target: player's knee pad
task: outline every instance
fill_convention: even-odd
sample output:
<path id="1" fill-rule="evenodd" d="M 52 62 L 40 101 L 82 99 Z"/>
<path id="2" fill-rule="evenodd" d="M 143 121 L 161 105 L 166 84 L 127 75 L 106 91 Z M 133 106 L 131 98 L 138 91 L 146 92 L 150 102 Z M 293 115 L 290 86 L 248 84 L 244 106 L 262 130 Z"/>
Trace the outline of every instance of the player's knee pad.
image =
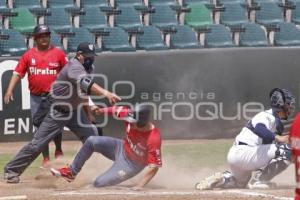
<path id="1" fill-rule="evenodd" d="M 281 143 L 277 143 L 276 145 L 277 149 L 275 153 L 275 159 L 279 159 L 279 160 L 281 159 L 285 161 L 286 162 L 291 162 L 292 156 L 292 152 L 290 144 Z"/>

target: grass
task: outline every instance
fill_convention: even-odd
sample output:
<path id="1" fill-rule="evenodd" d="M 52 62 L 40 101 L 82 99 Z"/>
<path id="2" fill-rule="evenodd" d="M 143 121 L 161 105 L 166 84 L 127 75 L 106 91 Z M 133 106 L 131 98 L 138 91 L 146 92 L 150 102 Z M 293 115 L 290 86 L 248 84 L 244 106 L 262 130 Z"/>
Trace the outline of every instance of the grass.
<path id="1" fill-rule="evenodd" d="M 218 166 L 222 165 L 226 162 L 226 158 L 228 151 L 232 144 L 232 140 L 228 140 L 220 141 L 217 140 L 213 141 L 209 141 L 204 143 L 194 144 L 189 144 L 167 145 L 163 145 L 163 155 L 169 158 L 178 166 L 186 168 L 196 168 L 203 167 Z"/>

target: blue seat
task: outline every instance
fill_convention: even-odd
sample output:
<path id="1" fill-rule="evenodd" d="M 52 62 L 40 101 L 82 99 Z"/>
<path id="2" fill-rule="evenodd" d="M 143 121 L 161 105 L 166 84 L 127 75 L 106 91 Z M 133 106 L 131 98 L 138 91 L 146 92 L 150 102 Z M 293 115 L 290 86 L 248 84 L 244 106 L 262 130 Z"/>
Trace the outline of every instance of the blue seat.
<path id="1" fill-rule="evenodd" d="M 105 7 L 109 5 L 108 1 L 106 0 L 82 0 L 80 1 L 81 7 L 87 8 L 85 7 L 97 7 L 97 8 L 101 7 Z"/>
<path id="2" fill-rule="evenodd" d="M 189 26 L 184 25 L 182 26 L 176 26 L 175 28 L 177 33 L 171 34 L 170 43 L 170 47 L 176 49 L 176 48 L 183 49 L 191 49 L 200 48 L 199 42 L 196 34 Z"/>
<path id="3" fill-rule="evenodd" d="M 223 5 L 225 9 L 225 11 L 220 13 L 220 23 L 231 27 L 239 26 L 248 22 L 248 19 L 246 14 L 246 10 L 243 8 L 242 8 L 241 4 L 237 2 L 232 2 L 234 3 L 224 3 Z"/>
<path id="4" fill-rule="evenodd" d="M 274 45 L 277 46 L 300 46 L 300 31 L 293 23 L 289 23 L 283 22 L 284 23 L 279 23 L 278 25 L 280 29 L 279 31 L 274 33 Z"/>
<path id="5" fill-rule="evenodd" d="M 107 36 L 103 36 L 102 39 L 102 50 L 109 51 L 118 52 L 122 52 L 135 51 L 135 48 L 134 48 L 129 44 L 128 35 L 124 30 L 118 27 L 113 27 L 111 28 L 106 28 L 105 30 L 109 32 L 109 35 Z"/>
<path id="6" fill-rule="evenodd" d="M 61 8 L 69 8 L 76 7 L 76 5 L 75 5 L 73 0 L 47 0 L 47 7 L 54 8 L 58 7 Z"/>
<path id="7" fill-rule="evenodd" d="M 219 24 L 215 24 L 215 25 L 209 25 L 210 31 L 211 32 L 205 33 L 205 42 L 204 46 L 210 48 L 230 47 L 234 47 L 236 46 L 233 42 L 230 31 L 223 25 Z"/>
<path id="8" fill-rule="evenodd" d="M 140 29 L 145 33 L 138 35 L 137 34 L 136 47 L 139 50 L 164 50 L 168 49 L 163 40 L 162 37 L 160 30 L 154 26 L 145 26 Z"/>
<path id="9" fill-rule="evenodd" d="M 298 2 L 294 2 L 295 8 L 296 9 L 292 10 L 292 15 L 291 20 L 293 23 L 300 24 L 300 1 L 296 1 Z"/>
<path id="10" fill-rule="evenodd" d="M 98 7 L 86 7 L 84 8 L 85 14 L 80 16 L 80 26 L 88 29 L 92 31 L 95 30 L 102 29 L 106 27 L 107 27 L 107 21 L 106 16 L 103 12 L 102 13 Z"/>
<path id="11" fill-rule="evenodd" d="M 42 6 L 40 0 L 13 0 L 13 7 L 18 8 L 20 7 L 25 8 L 29 8 L 27 9 L 34 8 L 41 8 Z"/>
<path id="12" fill-rule="evenodd" d="M 256 22 L 265 26 L 272 25 L 282 22 L 284 22 L 282 9 L 278 6 L 278 3 L 274 2 L 259 2 L 260 10 L 257 10 L 256 13 Z"/>
<path id="13" fill-rule="evenodd" d="M 57 32 L 69 32 L 69 29 L 72 27 L 69 19 L 69 15 L 65 10 L 65 8 L 62 8 L 58 7 L 56 8 L 52 8 L 50 9 L 51 15 L 49 16 L 45 16 L 44 21 L 46 25 L 47 25 L 53 30 Z"/>
<path id="14" fill-rule="evenodd" d="M 74 36 L 70 36 L 68 39 L 67 51 L 70 52 L 76 52 L 78 44 L 84 41 L 87 42 L 94 44 L 95 43 L 95 39 L 94 35 L 89 32 L 86 28 L 71 28 L 70 31 L 75 34 Z M 96 52 L 100 52 L 102 50 L 96 47 Z"/>
<path id="15" fill-rule="evenodd" d="M 239 45 L 245 47 L 253 47 L 268 46 L 268 40 L 265 32 L 260 26 L 260 25 L 253 23 L 247 23 L 249 24 L 244 24 L 243 27 L 245 28 L 245 32 L 241 32 L 240 35 L 239 41 Z"/>
<path id="16" fill-rule="evenodd" d="M 57 47 L 63 50 L 64 50 L 64 48 L 62 44 L 60 36 L 54 32 L 51 32 L 51 43 Z"/>
<path id="17" fill-rule="evenodd" d="M 175 11 L 171 9 L 169 5 L 164 5 L 159 4 L 155 5 L 155 13 L 152 13 L 150 16 L 150 21 L 151 25 L 154 25 L 160 28 L 167 28 L 178 25 L 176 13 Z"/>
<path id="18" fill-rule="evenodd" d="M 137 29 L 137 28 L 142 26 L 142 25 L 138 11 L 135 10 L 133 6 L 128 5 L 121 5 L 117 8 L 121 11 L 121 14 L 115 16 L 115 26 L 117 26 L 127 30 L 133 29 Z"/>
<path id="19" fill-rule="evenodd" d="M 0 48 L 1 56 L 20 56 L 25 53 L 25 52 L 27 49 L 26 42 L 25 44 L 25 39 L 22 35 L 22 34 L 15 30 L 11 29 L 4 29 L 3 31 L 2 29 L 2 34 L 8 35 L 9 36 L 8 40 L 0 40 Z"/>

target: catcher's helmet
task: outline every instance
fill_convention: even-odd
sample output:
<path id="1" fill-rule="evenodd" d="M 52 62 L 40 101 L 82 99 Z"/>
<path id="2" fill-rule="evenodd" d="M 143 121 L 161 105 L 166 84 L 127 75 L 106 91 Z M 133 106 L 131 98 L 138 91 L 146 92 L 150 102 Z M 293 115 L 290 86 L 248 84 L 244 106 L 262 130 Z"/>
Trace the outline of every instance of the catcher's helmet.
<path id="1" fill-rule="evenodd" d="M 151 117 L 151 107 L 149 105 L 141 104 L 137 106 L 136 106 L 134 110 L 128 114 L 129 115 L 125 117 L 124 120 L 128 121 L 130 123 L 136 123 L 138 127 L 142 127 L 144 126 L 150 121 Z"/>
<path id="2" fill-rule="evenodd" d="M 48 26 L 46 25 L 37 25 L 34 29 L 33 33 L 35 37 L 36 36 L 40 34 L 51 34 L 51 32 Z"/>
<path id="3" fill-rule="evenodd" d="M 283 111 L 286 113 L 287 117 L 294 111 L 295 107 L 295 98 L 290 91 L 286 89 L 275 88 L 273 89 L 272 89 L 269 95 L 270 97 L 271 103 L 271 107 L 276 111 Z"/>

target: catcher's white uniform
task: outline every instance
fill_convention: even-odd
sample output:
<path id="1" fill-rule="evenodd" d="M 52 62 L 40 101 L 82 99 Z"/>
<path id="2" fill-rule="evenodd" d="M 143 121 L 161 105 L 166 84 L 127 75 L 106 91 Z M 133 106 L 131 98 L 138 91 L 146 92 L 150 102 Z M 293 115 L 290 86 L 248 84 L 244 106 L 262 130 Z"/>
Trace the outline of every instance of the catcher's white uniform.
<path id="1" fill-rule="evenodd" d="M 248 182 L 251 177 L 252 171 L 257 170 L 261 168 L 266 166 L 275 156 L 277 148 L 274 143 L 268 144 L 263 144 L 263 139 L 247 127 L 244 127 L 241 131 L 237 136 L 233 145 L 229 151 L 227 158 L 232 174 L 238 184 L 244 184 Z M 272 112 L 272 109 L 263 111 L 254 116 L 252 120 L 248 122 L 254 127 L 259 123 L 265 125 L 265 127 L 273 133 L 276 131 L 276 119 Z"/>

